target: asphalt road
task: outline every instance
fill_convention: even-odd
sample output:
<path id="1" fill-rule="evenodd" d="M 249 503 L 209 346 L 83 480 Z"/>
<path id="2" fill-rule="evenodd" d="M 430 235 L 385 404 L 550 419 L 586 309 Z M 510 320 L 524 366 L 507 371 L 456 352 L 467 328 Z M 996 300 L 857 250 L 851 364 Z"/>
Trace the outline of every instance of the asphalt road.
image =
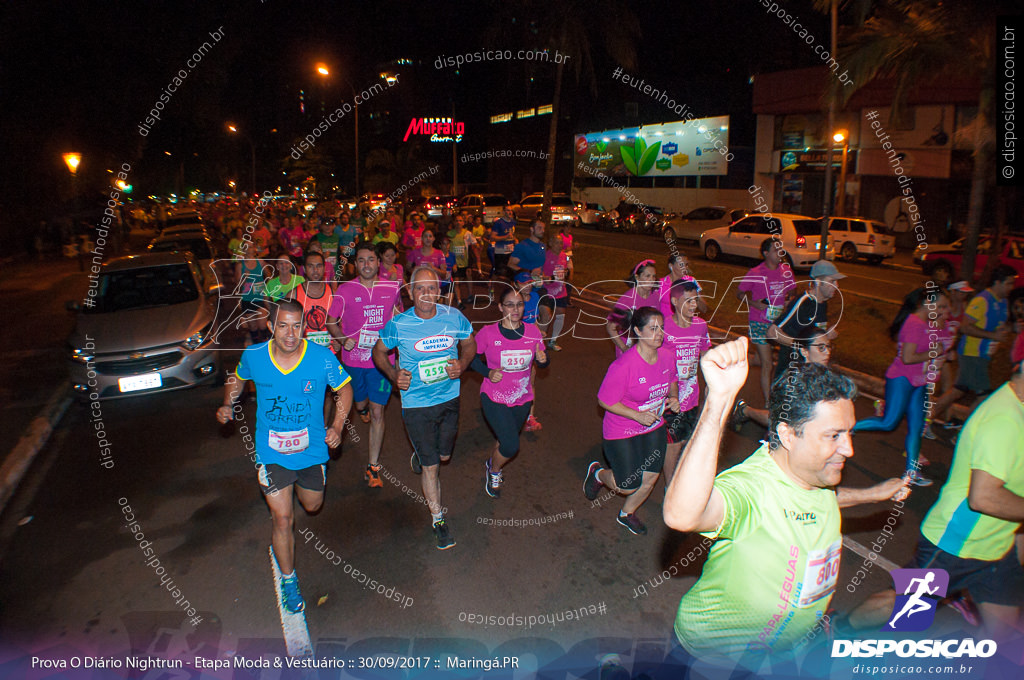
<path id="1" fill-rule="evenodd" d="M 368 489 L 362 479 L 368 426 L 357 421 L 329 469 L 326 505 L 315 518 L 296 510 L 296 527 L 311 539 L 297 546 L 297 567 L 307 605 L 305 620 L 317 656 L 358 656 L 373 653 L 519 657 L 528 669 L 556 669 L 548 677 L 581 677 L 594 671 L 602 655 L 613 651 L 635 666 L 666 651 L 678 600 L 699 575 L 702 559 L 688 561 L 666 582 L 658 575 L 684 560 L 701 539 L 668 530 L 661 521 L 662 485 L 639 511 L 651 533 L 634 537 L 613 521 L 621 502 L 590 503 L 580 489 L 587 464 L 601 457 L 600 418 L 595 392 L 613 355 L 610 342 L 567 339 L 537 380 L 537 414 L 545 429 L 524 436 L 521 455 L 508 467 L 502 498 L 494 501 L 483 492 L 483 463 L 494 441 L 479 412 L 479 375 L 463 379 L 460 433 L 452 462 L 442 469 L 443 499 L 458 546 L 445 552 L 435 550 L 427 512 L 418 500 L 419 480 L 409 469 L 410 447 L 401 422 L 397 398 L 389 405 L 383 462 L 391 478 L 382 489 Z M 115 463 L 113 469 L 102 468 L 92 414 L 76 406 L 65 417 L 0 518 L 0 632 L 10 673 L 26 669 L 28 655 L 151 653 L 170 658 L 278 655 L 285 651 L 267 552 L 270 524 L 241 435 L 222 430 L 213 419 L 220 391 L 202 386 L 194 390 L 102 403 L 102 421 Z M 923 442 L 937 486 L 914 490 L 881 557 L 899 565 L 909 559 L 921 519 L 936 497 L 951 460 L 952 448 L 941 442 Z M 891 435 L 861 434 L 856 439 L 856 457 L 847 465 L 846 482 L 857 487 L 902 472 L 902 428 Z M 875 566 L 861 586 L 847 589 L 863 557 L 847 548 L 833 605 L 842 611 L 892 584 L 883 566 Z M 865 546 L 877 537 L 894 508 L 883 503 L 844 511 L 846 536 Z M 748 423 L 740 433 L 726 434 L 720 465 L 734 465 L 752 452 L 765 433 Z M 129 508 L 177 592 L 173 597 L 126 526 L 125 505 Z M 476 617 L 550 615 L 556 623 L 475 624 Z M 178 603 L 186 599 L 203 620 L 193 629 Z M 383 596 L 363 587 L 354 570 L 386 586 Z M 759 390 L 754 367 L 742 395 L 750 400 Z M 963 621 L 947 610 L 943 624 L 954 631 Z M 497 318 L 490 309 L 471 312 L 473 321 Z M 870 401 L 858 400 L 858 418 L 870 415 Z M 580 620 L 554 619 L 564 610 L 574 610 Z M 509 520 L 524 526 L 491 526 L 490 520 Z M 495 677 L 477 669 L 459 677 Z M 354 677 L 400 677 L 366 672 Z"/>

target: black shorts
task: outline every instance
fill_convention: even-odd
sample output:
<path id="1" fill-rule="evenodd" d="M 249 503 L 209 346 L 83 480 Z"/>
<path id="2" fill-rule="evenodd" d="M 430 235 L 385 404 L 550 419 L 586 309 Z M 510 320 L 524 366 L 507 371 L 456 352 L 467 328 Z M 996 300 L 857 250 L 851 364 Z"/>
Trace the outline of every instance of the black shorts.
<path id="1" fill-rule="evenodd" d="M 297 470 L 292 470 L 276 464 L 263 465 L 257 465 L 258 479 L 261 489 L 265 495 L 272 495 L 295 484 L 305 489 L 316 492 L 324 492 L 326 476 L 326 464 L 316 465 Z"/>
<path id="2" fill-rule="evenodd" d="M 469 270 L 469 266 L 465 267 L 455 267 L 452 272 L 452 279 L 467 279 L 467 274 Z"/>
<path id="3" fill-rule="evenodd" d="M 696 405 L 687 411 L 676 414 L 670 413 L 666 414 L 665 420 L 667 428 L 667 439 L 669 443 L 680 443 L 689 440 L 693 433 L 698 419 L 700 408 Z"/>
<path id="4" fill-rule="evenodd" d="M 966 588 L 975 602 L 1018 607 L 1024 603 L 1024 570 L 1017 556 L 1016 546 L 1012 546 L 1005 556 L 995 561 L 987 561 L 957 557 L 942 550 L 921 535 L 910 567 L 944 569 L 950 574 L 947 595 Z"/>
<path id="5" fill-rule="evenodd" d="M 457 397 L 439 405 L 415 408 L 402 408 L 402 416 L 412 445 L 421 465 L 425 467 L 439 464 L 442 458 L 446 460 L 451 456 L 458 429 L 458 420 L 461 400 Z"/>
<path id="6" fill-rule="evenodd" d="M 651 432 L 623 439 L 604 439 L 604 452 L 614 476 L 617 487 L 626 490 L 635 490 L 641 486 L 643 472 L 662 473 L 667 442 L 666 427 L 660 426 Z"/>
<path id="7" fill-rule="evenodd" d="M 557 298 L 553 297 L 549 294 L 543 294 L 538 305 L 547 307 L 550 309 L 566 309 L 568 305 L 568 296 Z"/>

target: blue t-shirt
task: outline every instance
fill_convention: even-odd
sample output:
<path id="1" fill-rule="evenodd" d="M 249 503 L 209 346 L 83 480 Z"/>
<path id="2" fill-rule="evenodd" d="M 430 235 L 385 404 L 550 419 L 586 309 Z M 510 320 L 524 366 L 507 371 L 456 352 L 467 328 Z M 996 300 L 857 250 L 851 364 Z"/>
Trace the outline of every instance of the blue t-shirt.
<path id="1" fill-rule="evenodd" d="M 538 315 L 539 301 L 540 303 L 541 297 L 537 289 L 538 288 L 532 288 L 529 296 L 524 303 L 524 310 L 522 320 L 526 323 L 536 323 Z"/>
<path id="2" fill-rule="evenodd" d="M 335 227 L 333 233 L 339 237 L 339 246 L 342 256 L 347 258 L 351 258 L 352 252 L 352 247 L 359 235 L 357 227 L 350 223 L 348 231 L 343 231 L 340 224 Z"/>
<path id="3" fill-rule="evenodd" d="M 286 372 L 277 365 L 271 354 L 271 341 L 251 346 L 244 350 L 235 373 L 240 380 L 253 380 L 256 386 L 257 404 L 255 447 L 258 463 L 275 464 L 291 470 L 298 470 L 326 463 L 329 457 L 325 441 L 326 431 L 323 416 L 324 393 L 326 387 L 337 390 L 350 381 L 349 376 L 329 349 L 303 340 L 302 354 L 296 366 Z"/>
<path id="4" fill-rule="evenodd" d="M 532 270 L 543 267 L 546 257 L 546 249 L 543 244 L 535 241 L 531 238 L 520 242 L 516 245 L 512 253 L 512 258 L 518 258 L 518 265 L 522 271 L 516 272 L 516 281 L 522 281 L 530 278 Z"/>
<path id="5" fill-rule="evenodd" d="M 502 218 L 493 222 L 491 226 L 492 236 L 496 240 L 513 235 L 516 222 Z M 512 253 L 511 252 L 512 241 L 508 241 L 503 244 L 498 244 L 499 248 L 508 250 L 495 251 L 495 244 L 493 241 L 488 249 L 493 252 L 508 254 Z"/>
<path id="6" fill-rule="evenodd" d="M 410 309 L 392 318 L 380 332 L 379 339 L 388 350 L 398 347 L 398 368 L 410 371 L 412 375 L 409 389 L 400 393 L 403 408 L 419 408 L 442 404 L 459 396 L 460 381 L 449 379 L 446 372 L 447 360 L 458 358 L 458 342 L 472 336 L 472 327 L 468 319 L 456 309 L 437 303 L 435 315 L 429 319 L 423 319 L 416 315 L 415 309 Z"/>

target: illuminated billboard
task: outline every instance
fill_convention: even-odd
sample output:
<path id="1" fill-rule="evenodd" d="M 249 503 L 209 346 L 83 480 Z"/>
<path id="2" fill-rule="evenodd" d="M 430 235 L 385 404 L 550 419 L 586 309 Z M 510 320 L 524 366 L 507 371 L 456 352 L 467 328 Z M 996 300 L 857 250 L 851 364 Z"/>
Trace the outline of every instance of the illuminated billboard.
<path id="1" fill-rule="evenodd" d="M 580 134 L 575 137 L 575 176 L 592 176 L 599 171 L 609 176 L 661 177 L 666 176 L 711 176 L 727 174 L 728 163 L 733 157 L 728 148 L 729 116 L 719 116 L 707 118 Z"/>

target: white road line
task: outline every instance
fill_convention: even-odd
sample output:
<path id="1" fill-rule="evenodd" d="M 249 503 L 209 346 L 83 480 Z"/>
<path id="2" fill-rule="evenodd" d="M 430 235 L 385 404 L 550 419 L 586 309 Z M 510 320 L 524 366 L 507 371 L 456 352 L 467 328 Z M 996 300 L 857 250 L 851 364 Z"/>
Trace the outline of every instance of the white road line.
<path id="1" fill-rule="evenodd" d="M 312 657 L 314 656 L 306 622 L 303 612 L 292 614 L 285 609 L 280 585 L 281 575 L 272 547 L 270 547 L 269 553 L 276 596 L 287 653 L 290 656 Z"/>
<path id="2" fill-rule="evenodd" d="M 876 553 L 869 551 L 867 547 L 847 536 L 843 536 L 843 546 L 851 550 L 866 559 L 870 559 L 869 554 L 875 554 L 874 562 L 889 572 L 902 567 Z"/>

